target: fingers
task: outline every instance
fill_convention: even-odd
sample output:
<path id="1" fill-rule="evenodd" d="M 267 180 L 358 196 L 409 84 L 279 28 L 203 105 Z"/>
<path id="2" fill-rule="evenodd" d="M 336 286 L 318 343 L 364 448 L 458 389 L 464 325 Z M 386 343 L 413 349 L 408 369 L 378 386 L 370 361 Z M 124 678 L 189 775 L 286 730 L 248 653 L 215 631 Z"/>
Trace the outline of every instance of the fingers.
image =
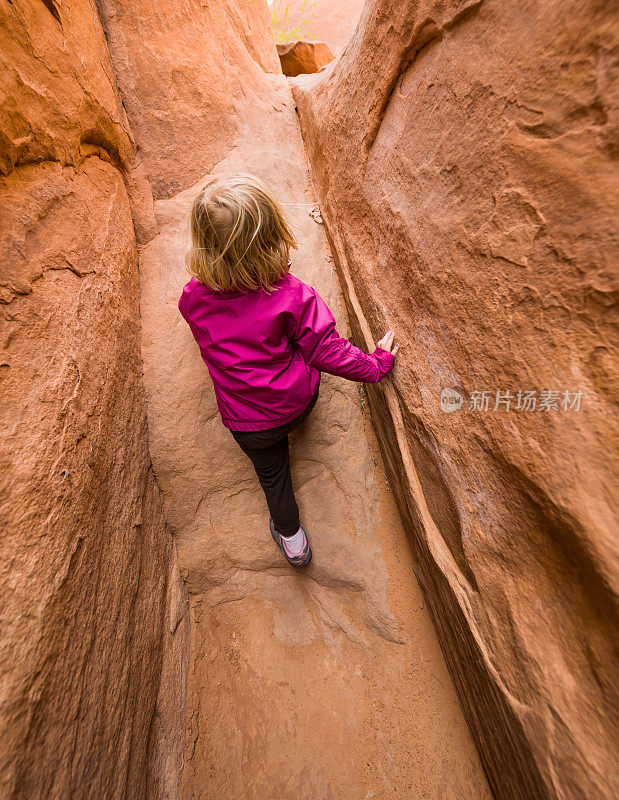
<path id="1" fill-rule="evenodd" d="M 388 335 L 388 333 L 381 339 L 381 343 L 380 341 L 379 346 L 383 349 L 387 349 L 387 341 L 389 333 Z"/>
<path id="2" fill-rule="evenodd" d="M 389 352 L 391 352 L 395 355 L 399 346 L 398 344 L 393 351 L 392 349 L 394 341 L 394 331 L 388 331 L 384 337 L 378 342 L 377 346 Z"/>

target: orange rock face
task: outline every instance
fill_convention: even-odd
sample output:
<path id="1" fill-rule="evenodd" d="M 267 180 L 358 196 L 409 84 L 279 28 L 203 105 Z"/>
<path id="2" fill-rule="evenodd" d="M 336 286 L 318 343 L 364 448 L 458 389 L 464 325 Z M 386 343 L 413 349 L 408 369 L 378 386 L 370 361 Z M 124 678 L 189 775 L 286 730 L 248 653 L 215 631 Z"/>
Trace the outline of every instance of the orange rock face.
<path id="1" fill-rule="evenodd" d="M 279 73 L 280 67 L 272 38 L 268 31 L 267 9 L 262 0 L 243 0 L 242 4 L 219 0 L 207 3 L 194 1 L 164 8 L 155 0 L 141 0 L 129 3 L 124 0 L 99 0 L 98 5 L 127 114 L 136 137 L 155 199 L 167 197 L 194 183 L 224 156 L 246 114 L 252 112 L 252 104 L 264 82 L 263 71 Z"/>
<path id="2" fill-rule="evenodd" d="M 617 579 L 616 512 L 612 494 L 613 397 L 617 397 L 611 358 L 616 342 L 612 269 L 616 259 L 617 174 L 614 165 L 617 107 L 612 88 L 612 50 L 618 39 L 609 3 L 499 2 L 400 3 L 393 0 L 372 0 L 342 60 L 322 74 L 292 82 L 324 218 L 342 278 L 355 335 L 366 343 L 391 327 L 402 344 L 392 384 L 384 393 L 370 386 L 370 401 L 391 482 L 416 551 L 418 573 L 456 684 L 497 798 L 616 798 L 617 664 L 613 656 Z M 444 388 L 457 391 L 461 408 L 440 401 Z M 535 392 L 536 408 L 526 404 L 524 391 Z"/>
<path id="3" fill-rule="evenodd" d="M 317 72 L 334 58 L 333 54 L 327 44 L 323 42 L 315 42 L 297 41 L 289 43 L 277 45 L 277 50 L 284 75 L 292 77 L 302 74 L 309 74 Z"/>
<path id="4" fill-rule="evenodd" d="M 32 800 L 77 797 L 168 797 L 177 789 L 182 756 L 186 619 L 184 592 L 150 464 L 140 358 L 137 254 L 131 205 L 147 231 L 149 199 L 135 157 L 133 142 L 116 87 L 102 30 L 90 4 L 6 4 L 1 15 L 2 91 L 0 106 L 0 244 L 2 323 L 0 338 L 0 496 L 3 537 L 0 598 L 2 704 L 0 708 L 0 796 Z"/>

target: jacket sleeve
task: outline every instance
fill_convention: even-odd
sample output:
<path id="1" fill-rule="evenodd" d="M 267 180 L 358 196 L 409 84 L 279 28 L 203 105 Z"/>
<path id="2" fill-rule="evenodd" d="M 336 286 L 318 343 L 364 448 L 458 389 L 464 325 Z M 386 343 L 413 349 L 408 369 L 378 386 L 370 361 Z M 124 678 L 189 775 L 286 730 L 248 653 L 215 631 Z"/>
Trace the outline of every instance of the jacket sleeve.
<path id="1" fill-rule="evenodd" d="M 339 336 L 332 313 L 315 289 L 299 281 L 290 337 L 293 342 L 299 349 L 305 361 L 319 370 L 357 382 L 376 383 L 381 381 L 393 366 L 395 357 L 387 351 L 377 347 L 373 354 L 366 354 L 346 339 Z"/>

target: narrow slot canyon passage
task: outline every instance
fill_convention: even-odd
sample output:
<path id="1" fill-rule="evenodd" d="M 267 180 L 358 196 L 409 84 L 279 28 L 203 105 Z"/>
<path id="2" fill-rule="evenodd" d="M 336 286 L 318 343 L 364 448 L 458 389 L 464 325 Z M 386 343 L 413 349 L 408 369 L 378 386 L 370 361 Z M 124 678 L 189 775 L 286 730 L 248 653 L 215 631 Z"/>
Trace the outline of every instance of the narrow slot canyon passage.
<path id="1" fill-rule="evenodd" d="M 307 421 L 291 437 L 293 478 L 303 521 L 311 538 L 315 558 L 308 568 L 297 573 L 286 564 L 268 532 L 268 510 L 251 465 L 220 422 L 210 381 L 191 335 L 178 313 L 175 300 L 184 280 L 185 215 L 203 179 L 195 187 L 154 204 L 159 233 L 141 252 L 141 306 L 144 368 L 152 458 L 168 519 L 176 533 L 180 566 L 191 597 L 191 656 L 188 676 L 187 737 L 181 796 L 185 798 L 324 798 L 437 797 L 453 800 L 490 797 L 479 759 L 465 723 L 417 582 L 411 553 L 388 486 L 360 386 L 323 373 L 318 403 Z M 293 272 L 318 290 L 334 312 L 341 335 L 349 334 L 343 302 L 323 228 L 311 213 L 315 205 L 291 92 L 284 78 L 271 75 L 268 93 L 229 154 L 216 165 L 212 174 L 255 173 L 272 185 L 297 227 L 301 247 L 292 256 Z"/>
<path id="2" fill-rule="evenodd" d="M 612 253 L 616 251 L 616 20 L 608 3 L 520 0 L 318 0 L 316 33 L 337 57 L 307 43 L 278 59 L 273 7 L 264 0 L 17 0 L 0 4 L 0 313 L 0 513 L 4 535 L 0 561 L 0 800 L 613 800 L 617 797 L 616 520 L 612 450 L 616 334 Z M 290 438 L 293 483 L 314 556 L 309 567 L 294 571 L 269 535 L 267 505 L 253 468 L 220 418 L 209 373 L 177 304 L 185 282 L 189 206 L 209 178 L 249 172 L 271 185 L 293 223 L 300 248 L 291 252 L 292 272 L 319 292 L 335 315 L 338 332 L 367 352 L 391 328 L 401 346 L 394 369 L 382 383 L 365 386 L 323 373 L 317 405 Z M 283 57 L 309 64 L 320 71 L 287 79 L 282 72 Z M 290 24 L 300 25 L 313 4 L 294 0 Z"/>

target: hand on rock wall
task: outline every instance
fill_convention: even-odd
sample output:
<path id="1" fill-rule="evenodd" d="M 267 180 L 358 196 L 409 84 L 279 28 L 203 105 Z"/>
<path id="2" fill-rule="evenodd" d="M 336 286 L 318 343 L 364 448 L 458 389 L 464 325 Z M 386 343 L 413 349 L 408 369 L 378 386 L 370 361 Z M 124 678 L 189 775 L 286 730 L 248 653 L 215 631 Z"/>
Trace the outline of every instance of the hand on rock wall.
<path id="1" fill-rule="evenodd" d="M 394 335 L 393 331 L 388 331 L 382 339 L 380 340 L 376 346 L 391 353 L 392 355 L 396 356 L 400 345 L 394 343 Z"/>

